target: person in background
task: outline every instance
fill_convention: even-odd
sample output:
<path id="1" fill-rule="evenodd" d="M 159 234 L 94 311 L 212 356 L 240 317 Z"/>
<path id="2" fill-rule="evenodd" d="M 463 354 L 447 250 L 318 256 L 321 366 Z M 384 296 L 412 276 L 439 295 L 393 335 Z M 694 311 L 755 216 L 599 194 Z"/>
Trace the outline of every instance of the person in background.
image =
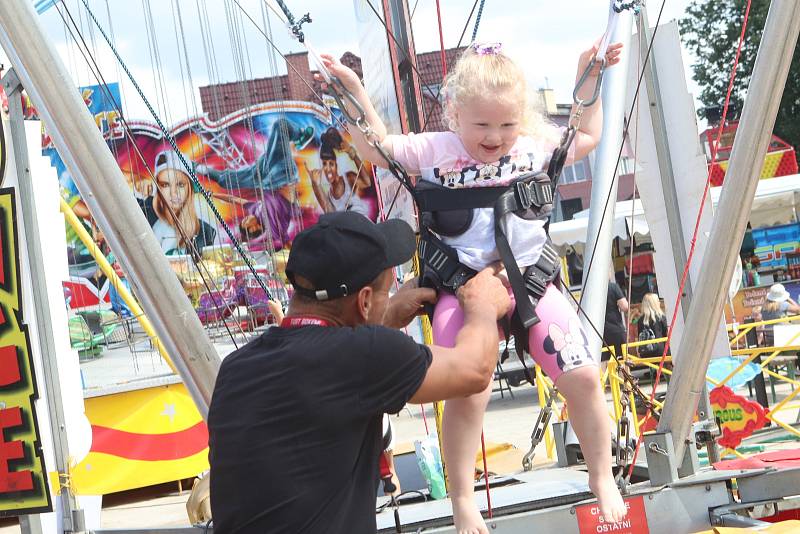
<path id="1" fill-rule="evenodd" d="M 605 322 L 603 338 L 604 345 L 608 347 L 612 347 L 617 358 L 621 357 L 623 353 L 622 345 L 627 343 L 627 333 L 623 316 L 629 309 L 629 303 L 622 290 L 615 280 L 612 273 L 611 279 L 608 284 L 607 301 L 605 313 Z M 601 360 L 606 363 L 612 355 L 607 351 L 602 354 Z"/>
<path id="2" fill-rule="evenodd" d="M 335 128 L 331 127 L 321 135 L 320 158 L 322 165 L 322 169 L 309 169 L 306 164 L 306 169 L 310 177 L 313 191 L 321 208 L 326 213 L 337 211 L 354 211 L 372 219 L 371 208 L 368 202 L 361 198 L 360 193 L 363 189 L 369 188 L 372 184 L 371 172 L 365 167 L 354 146 L 343 139 L 341 133 Z M 340 173 L 336 154 L 336 150 L 346 152 L 359 172 L 348 171 L 344 172 L 344 176 Z M 322 175 L 327 180 L 328 190 L 324 190 L 321 184 Z"/>
<path id="3" fill-rule="evenodd" d="M 639 320 L 639 340 L 642 341 L 666 337 L 668 329 L 666 317 L 661 308 L 660 300 L 657 294 L 653 293 L 648 293 L 643 296 L 641 307 L 641 316 Z M 664 347 L 664 343 L 649 343 L 638 347 L 640 356 L 645 356 L 649 357 L 662 355 Z"/>
<path id="4" fill-rule="evenodd" d="M 789 293 L 782 284 L 776 283 L 771 286 L 766 296 L 766 302 L 761 311 L 762 320 L 766 321 L 778 319 L 792 315 L 796 315 L 800 314 L 800 307 L 791 297 Z M 765 325 L 764 330 L 764 343 L 768 346 L 774 346 L 774 325 Z"/>

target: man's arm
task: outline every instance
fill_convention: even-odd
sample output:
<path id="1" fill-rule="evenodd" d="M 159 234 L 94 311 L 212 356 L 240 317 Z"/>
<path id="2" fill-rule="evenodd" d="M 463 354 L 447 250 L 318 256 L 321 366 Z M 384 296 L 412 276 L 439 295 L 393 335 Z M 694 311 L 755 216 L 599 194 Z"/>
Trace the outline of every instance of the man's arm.
<path id="1" fill-rule="evenodd" d="M 459 292 L 459 298 L 464 314 L 464 323 L 456 338 L 454 347 L 431 346 L 432 362 L 421 385 L 408 402 L 423 403 L 470 395 L 483 391 L 490 382 L 497 363 L 499 342 L 497 320 L 506 315 L 511 306 L 507 290 L 495 275 L 493 269 L 485 269 L 468 282 Z"/>

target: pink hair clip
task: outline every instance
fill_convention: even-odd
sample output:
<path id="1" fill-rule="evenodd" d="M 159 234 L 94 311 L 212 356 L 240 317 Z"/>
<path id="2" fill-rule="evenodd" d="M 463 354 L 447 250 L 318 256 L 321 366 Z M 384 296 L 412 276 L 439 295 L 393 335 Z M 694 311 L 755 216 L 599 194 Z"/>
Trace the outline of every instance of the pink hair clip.
<path id="1" fill-rule="evenodd" d="M 493 43 L 473 43 L 471 46 L 475 52 L 479 55 L 497 55 L 501 53 L 502 49 L 502 43 L 498 42 Z"/>

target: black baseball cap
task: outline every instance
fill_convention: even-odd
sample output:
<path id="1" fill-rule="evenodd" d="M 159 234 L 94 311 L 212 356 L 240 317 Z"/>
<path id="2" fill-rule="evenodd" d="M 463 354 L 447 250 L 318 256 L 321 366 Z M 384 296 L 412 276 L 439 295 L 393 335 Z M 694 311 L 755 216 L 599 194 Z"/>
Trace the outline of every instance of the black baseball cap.
<path id="1" fill-rule="evenodd" d="M 325 214 L 320 217 L 317 224 L 299 233 L 294 239 L 286 267 L 286 273 L 296 292 L 321 301 L 329 300 L 354 294 L 377 278 L 385 270 L 411 260 L 416 248 L 416 241 L 412 228 L 402 219 L 393 219 L 377 224 L 357 212 L 345 211 Z M 309 281 L 314 286 L 310 288 L 299 286 L 295 280 L 296 275 Z"/>

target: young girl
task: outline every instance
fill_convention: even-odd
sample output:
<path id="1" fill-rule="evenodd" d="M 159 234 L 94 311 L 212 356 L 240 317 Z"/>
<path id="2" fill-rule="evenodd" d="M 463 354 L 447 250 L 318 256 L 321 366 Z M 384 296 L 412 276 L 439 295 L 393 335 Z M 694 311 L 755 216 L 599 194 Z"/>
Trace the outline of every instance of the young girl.
<path id="1" fill-rule="evenodd" d="M 158 154 L 155 161 L 155 174 L 158 190 L 154 197 L 153 208 L 158 218 L 153 225 L 153 230 L 166 255 L 177 254 L 195 253 L 199 255 L 203 247 L 213 244 L 217 232 L 212 226 L 198 218 L 194 203 L 194 191 L 189 177 L 183 170 L 177 155 L 172 151 L 165 151 Z M 190 245 L 194 244 L 194 250 Z"/>
<path id="2" fill-rule="evenodd" d="M 385 148 L 410 173 L 443 186 L 456 188 L 506 185 L 522 172 L 545 170 L 560 133 L 535 111 L 523 70 L 502 52 L 500 45 L 473 45 L 466 49 L 444 82 L 445 116 L 452 132 L 388 135 L 356 74 L 331 56 L 323 56 L 324 65 L 352 92 L 366 112 L 366 118 Z M 601 512 L 608 523 L 621 520 L 627 512 L 612 474 L 609 418 L 595 358 L 588 354 L 587 342 L 575 312 L 561 291 L 551 283 L 535 309 L 540 321 L 529 329 L 529 351 L 552 379 L 569 404 L 571 421 L 580 442 L 589 472 L 589 486 L 597 496 Z M 455 528 L 460 533 L 489 533 L 474 500 L 474 463 L 480 440 L 483 416 L 491 390 L 491 385 L 481 394 L 446 401 L 443 426 L 443 453 L 448 470 Z M 457 251 L 460 262 L 476 271 L 498 261 L 492 208 L 475 209 L 468 229 L 455 237 L 442 236 L 444 242 Z M 504 230 L 519 268 L 536 265 L 547 240 L 543 221 L 506 215 Z M 442 291 L 432 320 L 435 344 L 452 346 L 464 319 L 455 296 Z M 585 109 L 567 164 L 584 158 L 598 143 L 602 128 L 602 112 L 599 103 Z M 374 164 L 387 165 L 381 155 L 370 146 L 357 128 L 349 128 L 359 153 Z M 578 97 L 588 98 L 593 90 L 600 67 L 596 67 Z M 582 73 L 596 52 L 596 46 L 580 55 L 578 74 Z M 621 44 L 610 45 L 606 58 L 607 65 L 618 63 Z"/>

